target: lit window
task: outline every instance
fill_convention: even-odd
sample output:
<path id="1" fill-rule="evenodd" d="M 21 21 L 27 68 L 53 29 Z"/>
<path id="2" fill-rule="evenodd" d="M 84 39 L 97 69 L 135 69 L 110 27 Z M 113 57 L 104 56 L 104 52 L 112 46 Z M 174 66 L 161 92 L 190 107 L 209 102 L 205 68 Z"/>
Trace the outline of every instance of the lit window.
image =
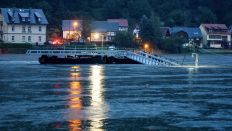
<path id="1" fill-rule="evenodd" d="M 31 36 L 28 36 L 28 42 L 31 42 Z"/>

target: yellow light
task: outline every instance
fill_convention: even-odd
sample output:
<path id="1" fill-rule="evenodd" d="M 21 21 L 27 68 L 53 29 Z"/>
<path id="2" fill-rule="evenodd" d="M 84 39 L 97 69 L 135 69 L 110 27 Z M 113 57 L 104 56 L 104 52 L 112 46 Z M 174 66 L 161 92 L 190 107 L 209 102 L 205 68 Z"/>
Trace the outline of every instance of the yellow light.
<path id="1" fill-rule="evenodd" d="M 78 22 L 74 22 L 73 25 L 75 27 L 77 27 L 78 26 Z"/>
<path id="2" fill-rule="evenodd" d="M 95 33 L 94 36 L 95 39 L 99 39 L 100 35 L 99 33 Z"/>
<path id="3" fill-rule="evenodd" d="M 148 49 L 149 47 L 148 43 L 147 45 L 146 43 L 144 46 L 145 49 Z"/>

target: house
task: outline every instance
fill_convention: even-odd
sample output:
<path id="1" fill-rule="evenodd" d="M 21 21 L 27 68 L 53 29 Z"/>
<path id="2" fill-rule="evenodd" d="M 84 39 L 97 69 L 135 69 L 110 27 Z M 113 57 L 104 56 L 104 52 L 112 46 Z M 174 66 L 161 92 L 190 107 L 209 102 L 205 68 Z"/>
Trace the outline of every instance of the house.
<path id="1" fill-rule="evenodd" d="M 116 34 L 119 30 L 119 23 L 117 22 L 99 21 L 94 21 L 90 22 L 90 33 L 89 40 L 92 42 L 101 42 L 102 40 L 105 41 L 112 41 Z M 67 40 L 67 39 L 74 38 L 77 40 L 78 40 L 81 38 L 81 34 L 83 30 L 83 21 L 81 20 L 63 20 L 62 22 L 63 38 Z"/>
<path id="2" fill-rule="evenodd" d="M 82 20 L 64 20 L 63 19 L 62 24 L 63 38 L 66 40 L 72 39 L 77 40 L 81 38 L 82 26 Z"/>
<path id="3" fill-rule="evenodd" d="M 201 24 L 200 28 L 203 36 L 203 44 L 205 47 L 214 48 L 226 48 L 230 46 L 231 44 L 231 32 L 230 34 L 229 30 L 225 24 Z"/>
<path id="4" fill-rule="evenodd" d="M 46 17 L 41 9 L 29 9 L 9 8 L 1 8 L 0 17 L 0 39 L 1 39 L 6 43 L 30 43 L 35 45 L 37 43 L 40 45 L 44 44 L 46 40 L 46 30 L 48 22 Z"/>
<path id="5" fill-rule="evenodd" d="M 172 37 L 176 37 L 184 39 L 188 41 L 189 42 L 194 42 L 198 47 L 202 47 L 202 34 L 200 28 L 196 27 L 172 27 L 170 30 L 170 32 Z"/>
<path id="6" fill-rule="evenodd" d="M 112 41 L 113 39 L 116 35 L 116 34 L 119 30 L 119 24 L 115 22 L 101 21 L 93 21 L 91 24 L 91 35 L 90 37 L 91 41 L 96 42 L 102 41 L 103 38 L 103 41 Z M 97 34 L 101 36 L 102 37 L 97 37 L 96 38 Z"/>
<path id="7" fill-rule="evenodd" d="M 169 38 L 171 36 L 170 31 L 170 27 L 160 27 L 160 30 L 163 38 Z"/>
<path id="8" fill-rule="evenodd" d="M 106 21 L 111 22 L 115 22 L 119 24 L 119 31 L 128 31 L 128 20 L 126 19 L 109 19 Z"/>

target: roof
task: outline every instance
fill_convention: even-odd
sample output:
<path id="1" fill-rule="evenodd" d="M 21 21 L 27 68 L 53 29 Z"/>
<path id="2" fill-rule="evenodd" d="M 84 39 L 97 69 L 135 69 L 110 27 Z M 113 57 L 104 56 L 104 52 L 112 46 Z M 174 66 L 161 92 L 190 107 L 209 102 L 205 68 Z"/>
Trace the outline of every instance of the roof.
<path id="1" fill-rule="evenodd" d="M 170 32 L 172 35 L 180 32 L 186 32 L 187 33 L 189 38 L 197 38 L 202 37 L 202 34 L 200 28 L 196 27 L 174 27 L 170 29 Z"/>
<path id="2" fill-rule="evenodd" d="M 212 29 L 223 29 L 228 30 L 227 26 L 224 24 L 202 24 L 201 26 L 205 27 L 203 28 Z"/>
<path id="3" fill-rule="evenodd" d="M 232 33 L 232 24 L 229 28 L 229 32 Z"/>
<path id="4" fill-rule="evenodd" d="M 160 27 L 160 30 L 163 36 L 166 36 L 169 32 L 170 34 L 170 27 Z"/>
<path id="5" fill-rule="evenodd" d="M 82 30 L 82 20 L 62 20 L 62 30 L 65 31 L 80 30 Z M 77 27 L 75 27 L 72 25 L 76 22 L 77 23 Z"/>
<path id="6" fill-rule="evenodd" d="M 92 33 L 93 32 L 108 32 L 112 31 L 115 32 L 119 30 L 119 24 L 114 22 L 102 21 L 93 21 L 91 24 Z"/>
<path id="7" fill-rule="evenodd" d="M 48 24 L 47 18 L 46 17 L 43 11 L 41 10 L 43 9 L 27 9 L 11 8 L 1 8 L 1 12 L 4 18 L 4 22 L 6 22 L 8 24 Z M 23 22 L 22 18 L 26 18 L 25 22 L 24 20 Z"/>
<path id="8" fill-rule="evenodd" d="M 128 27 L 128 20 L 126 19 L 109 19 L 106 21 L 111 22 L 117 22 L 119 25 L 120 26 Z"/>
<path id="9" fill-rule="evenodd" d="M 101 21 L 92 21 L 90 25 L 92 33 L 93 32 L 108 32 L 112 31 L 115 32 L 119 30 L 119 24 L 115 22 Z M 82 25 L 83 21 L 81 20 L 63 20 L 62 23 L 62 29 L 63 31 L 76 30 L 82 30 Z M 76 21 L 78 24 L 78 25 L 79 26 L 75 27 L 73 25 Z"/>
<path id="10" fill-rule="evenodd" d="M 201 24 L 201 26 L 205 29 L 208 34 L 230 34 L 230 33 L 226 25 L 224 24 Z M 212 32 L 208 31 L 211 30 L 212 30 Z"/>

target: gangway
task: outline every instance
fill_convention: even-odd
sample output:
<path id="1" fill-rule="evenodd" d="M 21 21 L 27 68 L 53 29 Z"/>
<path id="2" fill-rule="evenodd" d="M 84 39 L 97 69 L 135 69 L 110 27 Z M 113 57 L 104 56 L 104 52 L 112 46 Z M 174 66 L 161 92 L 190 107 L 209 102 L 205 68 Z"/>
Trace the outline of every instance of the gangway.
<path id="1" fill-rule="evenodd" d="M 26 54 L 31 55 L 41 55 L 56 56 L 60 57 L 73 56 L 98 56 L 96 55 L 106 56 L 111 57 L 109 56 L 120 57 L 126 57 L 135 61 L 140 62 L 138 63 L 154 66 L 167 66 L 165 67 L 172 66 L 180 66 L 180 64 L 178 64 L 178 62 L 172 60 L 156 55 L 149 54 L 141 51 L 135 52 L 136 51 L 120 50 L 28 50 Z"/>
<path id="2" fill-rule="evenodd" d="M 127 57 L 131 59 L 141 63 L 143 64 L 157 66 L 180 66 L 180 64 L 178 64 L 178 62 L 156 55 L 153 55 L 140 51 L 136 53 L 137 52 L 133 52 L 129 51 L 127 53 Z"/>

